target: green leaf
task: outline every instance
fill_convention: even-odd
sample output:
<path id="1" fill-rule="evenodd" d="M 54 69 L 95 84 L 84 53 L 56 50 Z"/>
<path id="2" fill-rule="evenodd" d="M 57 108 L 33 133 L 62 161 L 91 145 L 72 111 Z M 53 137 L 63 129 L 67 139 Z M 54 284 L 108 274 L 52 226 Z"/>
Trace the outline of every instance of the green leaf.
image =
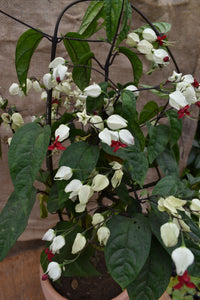
<path id="1" fill-rule="evenodd" d="M 172 175 L 177 176 L 178 179 L 179 177 L 179 171 L 175 156 L 172 150 L 167 148 L 156 158 L 158 164 L 162 171 L 165 175 L 165 176 Z"/>
<path id="2" fill-rule="evenodd" d="M 105 254 L 106 264 L 109 272 L 115 281 L 120 285 L 122 289 L 126 288 L 138 275 L 142 268 L 149 254 L 151 241 L 151 233 L 148 221 L 146 217 L 140 214 L 136 214 L 133 218 L 129 218 L 122 216 L 113 216 L 111 220 L 107 224 L 111 232 L 109 239 L 105 248 Z"/>
<path id="3" fill-rule="evenodd" d="M 26 80 L 31 58 L 38 45 L 42 39 L 44 35 L 40 32 L 34 30 L 34 29 L 30 29 L 23 33 L 19 39 L 16 47 L 15 56 L 15 63 L 18 79 L 24 93 L 26 94 Z"/>
<path id="4" fill-rule="evenodd" d="M 154 188 L 152 193 L 153 195 L 157 195 L 165 197 L 166 195 L 166 197 L 171 195 L 175 195 L 177 191 L 177 177 L 173 176 L 167 176 L 159 180 L 159 181 Z"/>
<path id="5" fill-rule="evenodd" d="M 123 0 L 103 0 L 105 13 L 106 31 L 108 41 L 111 42 L 116 33 L 118 28 L 118 24 L 120 20 L 121 13 L 123 6 Z"/>
<path id="6" fill-rule="evenodd" d="M 161 154 L 164 150 L 168 142 L 169 138 L 169 127 L 166 125 L 160 125 L 154 126 L 149 123 L 149 124 L 147 127 L 149 134 L 149 141 L 147 149 L 148 153 L 149 161 L 151 163 L 157 158 L 159 154 Z"/>
<path id="7" fill-rule="evenodd" d="M 15 243 L 20 235 L 22 234 L 26 227 L 28 222 L 28 219 L 36 199 L 36 189 L 32 187 L 29 198 L 25 197 L 21 198 L 16 192 L 13 192 L 7 202 L 0 215 L 0 261 L 4 259 L 10 249 Z"/>
<path id="8" fill-rule="evenodd" d="M 121 95 L 122 101 L 121 113 L 120 113 L 128 122 L 128 128 L 133 134 L 134 138 L 138 139 L 138 140 L 140 144 L 140 147 L 143 151 L 145 144 L 145 140 L 144 135 L 141 129 L 140 128 L 138 118 L 138 114 L 136 108 L 136 99 L 134 95 L 131 91 L 125 90 L 124 89 Z"/>
<path id="9" fill-rule="evenodd" d="M 166 32 L 170 31 L 171 27 L 171 24 L 166 22 L 154 22 L 153 24 L 160 33 L 168 33 Z M 142 33 L 145 28 L 151 28 L 151 26 L 149 25 L 146 25 L 142 26 L 135 30 L 133 31 L 139 34 L 143 34 Z"/>
<path id="10" fill-rule="evenodd" d="M 139 119 L 139 124 L 142 124 L 148 121 L 158 114 L 159 110 L 159 108 L 156 102 L 152 101 L 149 101 L 149 102 L 145 104 L 140 114 Z"/>
<path id="11" fill-rule="evenodd" d="M 152 300 L 159 299 L 166 289 L 169 283 L 171 274 L 171 258 L 163 248 L 159 242 L 153 237 L 149 256 L 144 266 L 141 271 L 136 280 L 135 280 L 129 285 L 127 289 L 129 296 L 130 300 L 138 300 L 145 299 Z"/>
<path id="12" fill-rule="evenodd" d="M 88 7 L 85 14 L 80 27 L 79 32 L 84 38 L 87 38 L 94 34 L 94 33 L 98 31 L 101 26 L 98 27 L 98 21 L 104 14 L 103 6 L 103 2 L 93 1 L 92 1 Z"/>
<path id="13" fill-rule="evenodd" d="M 39 170 L 45 157 L 49 143 L 51 131 L 49 126 L 42 127 L 35 123 L 30 123 L 25 125 L 17 130 L 13 137 L 9 148 L 8 157 L 9 168 L 12 181 L 15 188 L 15 192 L 22 203 L 24 199 L 29 198 L 31 194 L 34 181 Z"/>
<path id="14" fill-rule="evenodd" d="M 180 119 L 178 119 L 178 115 L 176 111 L 172 110 L 168 110 L 170 111 L 165 112 L 169 120 L 170 125 L 170 129 L 169 136 L 170 146 L 172 147 L 176 144 L 180 137 L 182 132 L 182 120 Z"/>
<path id="15" fill-rule="evenodd" d="M 72 76 L 75 83 L 78 87 L 82 90 L 88 86 L 90 82 L 91 70 L 91 58 L 93 58 L 95 53 L 89 52 L 79 58 L 78 65 L 80 66 L 74 66 L 72 73 Z"/>
<path id="16" fill-rule="evenodd" d="M 124 2 L 123 15 L 122 24 L 120 30 L 120 32 L 117 40 L 116 47 L 126 38 L 130 28 L 132 16 L 132 10 L 131 6 L 129 2 L 129 0 L 125 0 Z"/>
<path id="17" fill-rule="evenodd" d="M 84 181 L 88 177 L 95 167 L 98 160 L 99 154 L 100 151 L 98 146 L 91 145 L 85 142 L 76 142 L 78 143 L 71 144 L 63 153 L 60 159 L 59 163 L 59 167 L 64 165 L 72 168 L 74 178 Z"/>
<path id="18" fill-rule="evenodd" d="M 191 275 L 199 278 L 200 270 L 200 247 L 198 242 L 198 244 L 194 244 L 191 240 L 186 239 L 185 241 L 186 247 L 187 247 L 191 250 L 195 257 L 194 262 L 188 269 L 188 273 L 191 274 Z"/>
<path id="19" fill-rule="evenodd" d="M 128 48 L 124 47 L 119 47 L 119 53 L 121 53 L 125 55 L 129 60 L 131 64 L 133 72 L 134 83 L 136 86 L 139 82 L 141 75 L 142 77 L 143 71 L 143 66 L 141 61 L 138 57 L 138 55 Z"/>

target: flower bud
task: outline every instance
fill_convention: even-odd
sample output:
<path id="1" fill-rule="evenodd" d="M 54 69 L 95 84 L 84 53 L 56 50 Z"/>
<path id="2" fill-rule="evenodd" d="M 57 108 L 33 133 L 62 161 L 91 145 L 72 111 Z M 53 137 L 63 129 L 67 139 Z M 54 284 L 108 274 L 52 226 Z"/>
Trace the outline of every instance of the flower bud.
<path id="1" fill-rule="evenodd" d="M 134 32 L 132 32 L 127 35 L 126 44 L 130 47 L 134 47 L 139 43 L 140 39 L 138 34 Z"/>
<path id="2" fill-rule="evenodd" d="M 187 248 L 182 246 L 182 247 L 177 248 L 174 250 L 173 251 L 171 255 L 173 261 L 176 267 L 176 273 L 181 276 L 194 261 L 194 256 L 190 249 Z"/>
<path id="3" fill-rule="evenodd" d="M 160 232 L 162 240 L 166 247 L 172 247 L 176 245 L 178 241 L 179 231 L 180 233 L 179 229 L 176 224 L 172 223 L 173 222 L 169 222 L 164 224 L 160 227 Z"/>
<path id="4" fill-rule="evenodd" d="M 51 245 L 49 246 L 50 252 L 51 250 L 53 254 L 58 253 L 59 253 L 59 251 L 65 244 L 65 238 L 61 235 L 59 235 L 55 237 L 54 238 Z"/>
<path id="5" fill-rule="evenodd" d="M 200 200 L 198 199 L 192 199 L 192 201 L 190 205 L 190 208 L 193 214 L 200 215 Z"/>
<path id="6" fill-rule="evenodd" d="M 42 238 L 42 240 L 48 241 L 52 241 L 55 237 L 56 235 L 55 236 L 55 231 L 53 229 L 49 229 L 44 235 Z"/>
<path id="7" fill-rule="evenodd" d="M 54 83 L 52 81 L 51 74 L 50 73 L 46 73 L 43 77 L 43 81 L 45 88 L 49 90 L 53 88 L 54 87 Z"/>
<path id="8" fill-rule="evenodd" d="M 18 84 L 17 83 L 13 83 L 10 87 L 9 89 L 9 93 L 12 95 L 18 95 L 20 91 L 20 88 Z"/>
<path id="9" fill-rule="evenodd" d="M 117 130 L 122 128 L 127 127 L 127 123 L 129 122 L 119 115 L 115 114 L 114 114 L 110 116 L 109 116 L 107 120 L 107 124 L 110 129 L 113 130 Z"/>
<path id="10" fill-rule="evenodd" d="M 143 38 L 148 41 L 151 42 L 155 41 L 157 40 L 157 36 L 154 30 L 150 28 L 145 28 L 142 33 Z"/>
<path id="11" fill-rule="evenodd" d="M 30 90 L 32 86 L 32 82 L 28 77 L 26 80 L 26 91 L 27 95 Z"/>
<path id="12" fill-rule="evenodd" d="M 187 105 L 188 105 L 188 104 L 184 95 L 179 91 L 174 91 L 173 93 L 169 94 L 169 105 L 178 110 L 179 110 Z"/>
<path id="13" fill-rule="evenodd" d="M 32 84 L 33 88 L 35 91 L 35 92 L 39 92 L 38 93 L 42 91 L 42 89 L 39 82 L 36 80 L 34 80 Z"/>
<path id="14" fill-rule="evenodd" d="M 149 42 L 146 40 L 142 40 L 138 43 L 137 47 L 138 51 L 143 54 L 150 54 L 153 48 L 153 45 Z"/>
<path id="15" fill-rule="evenodd" d="M 81 213 L 85 211 L 86 205 L 86 204 L 79 203 L 75 206 L 75 210 L 77 213 Z"/>
<path id="16" fill-rule="evenodd" d="M 21 127 L 24 123 L 23 119 L 20 113 L 13 113 L 11 117 L 11 119 L 15 128 L 17 128 Z"/>
<path id="17" fill-rule="evenodd" d="M 126 87 L 125 90 L 129 90 L 129 91 L 133 92 L 133 93 L 135 97 L 139 96 L 139 92 L 137 87 L 134 85 L 130 85 Z"/>
<path id="18" fill-rule="evenodd" d="M 107 227 L 103 226 L 99 228 L 97 232 L 97 235 L 100 245 L 102 245 L 106 246 L 108 240 L 110 235 L 110 231 Z"/>
<path id="19" fill-rule="evenodd" d="M 93 194 L 93 192 L 92 188 L 88 185 L 85 185 L 81 186 L 81 187 L 78 192 L 79 202 L 82 204 L 86 204 L 90 198 Z"/>
<path id="20" fill-rule="evenodd" d="M 44 90 L 41 94 L 41 99 L 42 101 L 46 101 L 47 99 L 47 92 L 45 91 Z"/>
<path id="21" fill-rule="evenodd" d="M 95 128 L 100 129 L 98 130 L 103 130 L 104 128 L 104 123 L 101 117 L 97 115 L 93 115 L 95 116 L 91 117 L 90 122 L 94 127 Z"/>
<path id="22" fill-rule="evenodd" d="M 60 278 L 62 271 L 60 265 L 56 262 L 50 262 L 47 268 L 46 274 L 47 272 L 49 276 L 53 281 L 55 281 Z"/>
<path id="23" fill-rule="evenodd" d="M 124 173 L 123 172 L 120 168 L 119 170 L 116 170 L 111 180 L 111 183 L 113 187 L 114 188 L 118 187 L 120 184 Z"/>
<path id="24" fill-rule="evenodd" d="M 73 173 L 71 168 L 66 166 L 61 166 L 58 170 L 54 178 L 54 180 L 68 180 L 72 177 Z"/>
<path id="25" fill-rule="evenodd" d="M 97 174 L 93 179 L 91 189 L 92 187 L 93 191 L 99 192 L 100 191 L 104 189 L 109 185 L 109 181 L 107 177 L 106 176 L 101 174 Z"/>
<path id="26" fill-rule="evenodd" d="M 129 146 L 134 145 L 135 143 L 134 137 L 132 135 L 127 129 L 123 129 L 119 131 L 119 138 L 122 143 L 124 143 Z"/>
<path id="27" fill-rule="evenodd" d="M 91 85 L 85 88 L 84 90 L 84 94 L 87 96 L 94 97 L 94 98 L 98 97 L 101 93 L 101 88 L 98 84 L 95 84 Z"/>
<path id="28" fill-rule="evenodd" d="M 104 222 L 104 217 L 99 213 L 95 213 L 92 217 L 92 224 L 93 226 L 98 225 L 102 225 L 103 220 Z"/>
<path id="29" fill-rule="evenodd" d="M 61 142 L 69 137 L 69 133 L 70 129 L 67 125 L 62 124 L 56 129 L 55 133 L 55 137 L 59 136 L 58 141 Z"/>
<path id="30" fill-rule="evenodd" d="M 72 254 L 75 254 L 82 250 L 85 246 L 86 244 L 86 240 L 85 235 L 84 237 L 81 233 L 77 233 L 77 234 L 72 247 Z"/>

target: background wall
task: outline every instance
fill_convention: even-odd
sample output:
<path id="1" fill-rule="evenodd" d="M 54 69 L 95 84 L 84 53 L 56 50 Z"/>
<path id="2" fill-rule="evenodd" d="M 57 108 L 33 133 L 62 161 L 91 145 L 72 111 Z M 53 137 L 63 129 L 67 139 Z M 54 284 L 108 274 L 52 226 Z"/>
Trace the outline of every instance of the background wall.
<path id="1" fill-rule="evenodd" d="M 143 11 L 143 12 L 152 22 L 163 21 L 168 22 L 172 24 L 172 28 L 168 35 L 168 40 L 177 42 L 171 48 L 182 73 L 186 74 L 191 73 L 200 81 L 200 29 L 199 6 L 199 0 L 156 0 L 152 1 L 146 0 L 135 0 L 132 3 Z M 21 34 L 27 29 L 24 26 L 10 19 L 2 14 L 0 14 L 0 93 L 4 98 L 8 98 L 10 103 L 15 103 L 19 111 L 24 117 L 26 122 L 30 121 L 30 115 L 40 115 L 44 108 L 44 103 L 41 102 L 39 95 L 33 92 L 25 98 L 21 99 L 9 95 L 8 91 L 9 87 L 13 82 L 17 82 L 17 78 L 14 64 L 16 43 Z M 0 0 L 0 9 L 17 18 L 51 35 L 53 35 L 54 25 L 60 12 L 72 0 L 38 0 L 32 1 L 28 0 L 24 1 L 20 0 Z M 0 133 L 2 141 L 3 155 L 0 165 L 0 210 L 2 209 L 12 190 L 12 186 L 8 171 L 7 154 L 8 146 L 6 143 L 8 137 L 13 135 L 1 126 Z M 29 76 L 34 76 L 38 78 L 42 78 L 43 74 L 48 72 L 48 66 L 50 58 L 50 44 L 47 39 L 43 39 L 32 59 Z M 30 218 L 28 227 L 25 232 L 20 238 L 22 240 L 40 238 L 45 230 L 55 223 L 55 216 L 49 216 L 48 221 L 40 219 L 38 205 L 37 201 Z M 76 31 L 80 24 L 87 3 L 83 3 L 71 9 L 63 18 L 60 28 L 60 33 L 64 34 L 70 31 Z M 180 141 L 181 147 L 181 152 L 182 166 L 186 164 L 186 159 L 197 123 L 186 120 L 184 122 L 185 129 Z M 132 80 L 132 74 L 128 62 L 125 57 L 117 59 L 117 63 L 112 67 L 112 79 L 117 82 L 124 82 Z M 172 63 L 163 72 L 157 71 L 151 79 L 146 75 L 143 76 L 143 83 L 160 82 L 171 74 L 174 68 Z M 133 29 L 145 24 L 141 17 L 134 13 L 132 27 Z M 103 61 L 105 54 L 105 47 L 101 44 L 95 46 L 99 59 Z M 141 107 L 146 101 L 153 100 L 153 95 L 142 94 L 137 101 Z M 57 56 L 67 57 L 63 46 L 59 43 Z M 144 69 L 146 72 L 149 66 L 145 64 Z M 196 117 L 199 111 L 194 111 Z M 98 80 L 95 74 L 94 80 Z M 188 136 L 188 130 L 190 130 L 190 134 Z"/>

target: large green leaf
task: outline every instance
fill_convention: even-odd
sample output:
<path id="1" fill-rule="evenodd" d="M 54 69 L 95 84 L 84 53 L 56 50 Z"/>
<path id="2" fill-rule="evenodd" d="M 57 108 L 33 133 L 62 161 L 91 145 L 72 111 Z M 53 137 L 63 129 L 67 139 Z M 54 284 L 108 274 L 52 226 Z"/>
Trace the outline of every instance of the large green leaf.
<path id="1" fill-rule="evenodd" d="M 171 24 L 166 22 L 154 22 L 153 24 L 160 33 L 164 33 L 163 34 L 168 32 L 168 30 L 169 32 L 171 28 Z M 149 25 L 146 25 L 142 26 L 135 30 L 133 31 L 139 34 L 141 34 L 145 28 L 151 28 L 151 26 Z"/>
<path id="2" fill-rule="evenodd" d="M 25 197 L 21 198 L 19 196 L 16 192 L 13 192 L 7 202 L 0 215 L 0 261 L 4 259 L 10 249 L 15 243 L 20 235 L 22 234 L 26 227 L 28 222 L 28 219 L 36 199 L 36 189 L 32 188 L 29 198 Z"/>
<path id="3" fill-rule="evenodd" d="M 182 120 L 180 119 L 178 119 L 178 115 L 176 111 L 172 110 L 168 110 L 170 111 L 165 112 L 169 120 L 170 125 L 170 129 L 169 136 L 170 146 L 172 147 L 176 144 L 180 137 L 182 132 Z"/>
<path id="4" fill-rule="evenodd" d="M 157 157 L 157 156 L 163 152 L 169 140 L 169 127 L 165 125 L 162 125 L 154 126 L 150 124 L 146 127 L 148 128 L 149 136 L 149 140 L 147 149 L 148 151 L 149 162 L 152 163 Z"/>
<path id="5" fill-rule="evenodd" d="M 175 156 L 172 150 L 167 148 L 166 148 L 156 159 L 162 171 L 165 175 L 165 176 L 172 175 L 179 177 L 179 171 Z"/>
<path id="6" fill-rule="evenodd" d="M 70 145 L 63 153 L 61 157 L 59 162 L 59 166 L 68 166 L 72 168 L 73 170 L 73 174 L 74 178 L 78 179 L 83 181 L 88 177 L 95 167 L 98 160 L 99 154 L 99 147 L 94 145 L 91 145 L 85 142 L 78 142 Z"/>
<path id="7" fill-rule="evenodd" d="M 74 64 L 74 65 L 85 64 L 85 66 L 81 72 L 83 82 L 81 85 L 80 76 L 78 76 L 78 72 L 80 72 L 80 68 L 76 67 L 76 70 L 74 74 L 73 72 L 73 78 L 76 84 L 82 89 L 88 85 L 89 85 L 88 79 L 90 79 L 91 69 L 91 59 L 90 59 L 93 55 L 94 54 L 90 51 L 90 47 L 89 45 L 85 40 L 79 40 L 84 38 L 81 34 L 74 32 L 70 32 L 63 36 L 67 38 L 68 39 L 63 39 L 63 42 L 65 46 L 71 60 Z"/>
<path id="8" fill-rule="evenodd" d="M 88 66 L 91 67 L 91 58 L 95 57 L 94 56 L 94 53 L 90 52 L 88 52 L 79 59 L 78 64 L 80 66 L 74 66 L 72 74 L 74 82 L 75 82 L 78 87 L 82 90 L 88 86 L 90 82 L 91 70 Z"/>
<path id="9" fill-rule="evenodd" d="M 200 247 L 199 243 L 194 244 L 191 240 L 186 239 L 185 242 L 186 243 L 186 247 L 187 247 L 191 250 L 194 255 L 195 259 L 194 258 L 194 262 L 188 269 L 188 273 L 192 275 L 192 276 L 199 277 L 200 271 Z"/>
<path id="10" fill-rule="evenodd" d="M 26 80 L 29 67 L 31 59 L 32 56 L 39 43 L 43 37 L 43 33 L 33 30 L 35 29 L 30 29 L 23 33 L 19 39 L 16 47 L 15 56 L 15 63 L 18 79 L 24 93 L 26 93 Z"/>
<path id="11" fill-rule="evenodd" d="M 139 119 L 139 124 L 141 124 L 145 123 L 158 114 L 159 110 L 159 108 L 157 103 L 153 101 L 149 101 L 149 102 L 145 104 L 140 114 Z"/>
<path id="12" fill-rule="evenodd" d="M 175 176 L 167 176 L 159 180 L 159 181 L 154 188 L 152 194 L 164 197 L 166 196 L 166 197 L 171 195 L 175 195 L 177 191 L 177 177 Z"/>
<path id="13" fill-rule="evenodd" d="M 151 245 L 151 248 L 149 256 L 144 266 L 141 271 L 136 280 L 135 280 L 129 285 L 127 289 L 129 296 L 130 300 L 138 300 L 145 299 L 152 300 L 159 299 L 166 289 L 169 283 L 172 269 L 171 264 L 171 259 L 167 252 L 163 248 L 159 242 L 153 237 Z"/>
<path id="14" fill-rule="evenodd" d="M 116 47 L 126 38 L 130 28 L 132 16 L 132 10 L 130 5 L 129 0 L 125 0 L 124 3 L 122 24 L 120 30 L 116 45 Z"/>
<path id="15" fill-rule="evenodd" d="M 18 129 L 14 135 L 11 142 L 9 149 L 8 156 L 8 160 L 11 178 L 14 186 L 17 197 L 21 202 L 23 207 L 23 199 L 30 198 L 34 181 L 39 170 L 45 157 L 49 143 L 51 131 L 49 126 L 42 127 L 35 123 L 29 123 Z M 23 208 L 26 209 L 26 203 Z"/>
<path id="16" fill-rule="evenodd" d="M 98 20 L 102 17 L 104 13 L 103 6 L 103 1 L 99 2 L 100 1 L 92 1 L 88 7 L 85 14 L 80 27 L 79 32 L 84 38 L 87 38 L 94 34 L 94 33 L 98 31 L 101 26 L 98 26 Z"/>
<path id="17" fill-rule="evenodd" d="M 108 242 L 105 249 L 105 255 L 106 263 L 109 272 L 114 279 L 123 289 L 127 287 L 138 275 L 144 265 L 147 258 L 149 254 L 151 241 L 151 234 L 150 227 L 148 222 L 148 218 L 140 214 L 136 214 L 133 218 L 128 218 L 120 215 L 112 217 L 112 219 L 107 223 L 109 228 L 111 232 Z"/>
<path id="18" fill-rule="evenodd" d="M 105 13 L 106 31 L 108 41 L 111 42 L 116 33 L 118 28 L 118 24 L 120 21 L 121 12 L 123 7 L 123 0 L 103 0 Z"/>
<path id="19" fill-rule="evenodd" d="M 143 67 L 142 63 L 137 54 L 130 49 L 125 47 L 119 47 L 119 53 L 121 53 L 125 55 L 129 60 L 131 64 L 133 72 L 134 83 L 136 86 L 139 82 L 139 80 L 143 73 Z"/>

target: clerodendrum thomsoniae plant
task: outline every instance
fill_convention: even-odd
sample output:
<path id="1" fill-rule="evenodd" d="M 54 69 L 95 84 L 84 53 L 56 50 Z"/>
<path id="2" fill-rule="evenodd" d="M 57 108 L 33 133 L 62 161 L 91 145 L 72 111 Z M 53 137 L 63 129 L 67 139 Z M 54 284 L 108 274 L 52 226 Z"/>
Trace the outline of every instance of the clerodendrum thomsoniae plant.
<path id="1" fill-rule="evenodd" d="M 20 113 L 1 97 L 2 123 L 11 128 L 14 134 L 10 143 L 8 157 L 11 177 L 15 188 L 0 216 L 0 250 L 2 260 L 24 229 L 37 195 L 40 201 L 42 217 L 50 213 L 58 213 L 59 222 L 44 234 L 43 239 L 47 241 L 47 245 L 41 257 L 41 262 L 45 273 L 42 279 L 50 278 L 55 281 L 61 276 L 92 276 L 98 274 L 90 262 L 90 258 L 96 249 L 104 251 L 107 268 L 114 279 L 123 289 L 127 288 L 130 299 L 139 299 L 141 291 L 147 299 L 158 299 L 167 287 L 174 262 L 177 274 L 183 275 L 188 267 L 191 274 L 197 277 L 200 273 L 199 225 L 200 207 L 199 193 L 194 187 L 200 180 L 190 175 L 179 176 L 179 148 L 177 143 L 182 133 L 182 118 L 191 114 L 191 104 L 199 105 L 200 93 L 199 82 L 190 75 L 182 75 L 170 51 L 166 33 L 170 28 L 170 24 L 164 22 L 151 24 L 146 17 L 127 0 L 90 1 L 78 32 L 70 32 L 61 36 L 57 35 L 59 25 L 63 15 L 71 7 L 84 1 L 76 1 L 68 5 L 59 16 L 53 36 L 31 27 L 19 38 L 16 48 L 16 67 L 19 84 L 13 83 L 10 87 L 10 94 L 22 96 L 28 93 L 32 87 L 41 94 L 42 99 L 46 101 L 46 111 L 41 117 L 34 117 L 32 123 L 24 124 Z M 49 73 L 45 74 L 42 81 L 27 76 L 30 60 L 39 43 L 44 37 L 50 41 L 51 51 L 51 61 L 49 65 Z M 126 84 L 115 83 L 110 76 L 110 67 L 119 55 L 128 58 L 134 77 Z M 150 74 L 155 70 L 161 70 L 170 64 L 175 64 L 175 71 L 161 82 L 156 82 L 154 86 L 141 85 L 140 80 L 144 70 L 141 58 L 149 60 Z M 141 111 L 137 111 L 137 97 L 141 101 L 144 90 L 156 93 L 161 99 L 159 103 L 152 101 L 147 102 Z M 108 44 L 104 62 L 100 62 L 90 48 L 91 43 Z M 131 31 L 130 26 L 133 11 L 138 13 L 146 19 L 147 25 Z M 63 42 L 66 49 L 66 57 L 56 57 L 56 48 L 59 42 Z M 145 181 L 147 171 L 156 168 L 157 178 L 152 182 Z M 105 37 L 100 39 L 90 38 L 100 29 L 105 29 Z M 46 188 L 41 191 L 34 187 L 34 181 L 42 182 Z M 99 74 L 100 82 L 94 83 L 90 76 L 95 73 Z M 58 166 L 53 170 L 53 158 L 60 156 Z M 47 169 L 40 168 L 46 156 Z M 94 60 L 98 68 L 91 66 Z"/>

